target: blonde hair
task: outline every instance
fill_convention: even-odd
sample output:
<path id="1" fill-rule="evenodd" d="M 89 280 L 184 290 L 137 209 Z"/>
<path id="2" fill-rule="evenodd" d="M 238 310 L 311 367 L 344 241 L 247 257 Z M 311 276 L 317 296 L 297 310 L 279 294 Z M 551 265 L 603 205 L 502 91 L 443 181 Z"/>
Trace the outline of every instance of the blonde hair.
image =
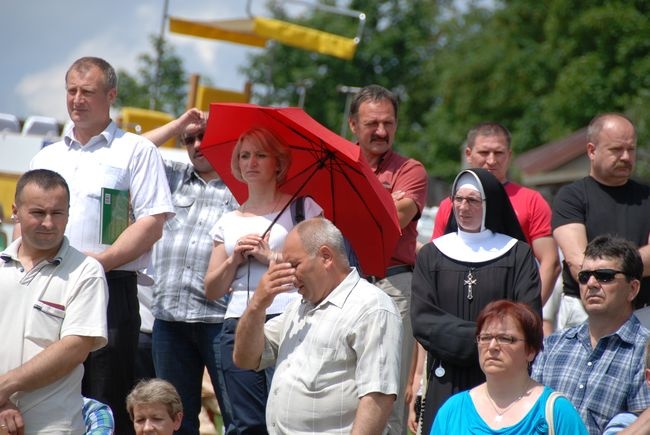
<path id="1" fill-rule="evenodd" d="M 183 406 L 179 394 L 172 384 L 162 379 L 155 378 L 141 381 L 132 389 L 126 399 L 126 404 L 127 410 L 132 421 L 134 418 L 134 408 L 137 405 L 150 404 L 160 404 L 164 405 L 171 419 L 174 420 L 179 412 L 183 412 Z"/>
<path id="2" fill-rule="evenodd" d="M 277 161 L 278 165 L 277 182 L 280 183 L 284 182 L 291 162 L 291 152 L 288 146 L 282 142 L 270 131 L 264 128 L 255 127 L 243 133 L 239 138 L 236 144 L 231 157 L 231 170 L 234 177 L 240 181 L 244 182 L 239 165 L 239 155 L 244 141 L 248 139 L 253 142 L 263 150 L 270 153 Z"/>

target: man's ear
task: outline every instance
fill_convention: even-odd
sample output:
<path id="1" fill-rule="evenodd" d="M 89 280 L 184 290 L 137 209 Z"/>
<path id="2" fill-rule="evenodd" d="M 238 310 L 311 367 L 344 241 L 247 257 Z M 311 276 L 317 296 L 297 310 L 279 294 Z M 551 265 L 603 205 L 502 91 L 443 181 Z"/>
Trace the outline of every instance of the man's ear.
<path id="1" fill-rule="evenodd" d="M 13 222 L 18 222 L 17 211 L 17 207 L 16 203 L 13 203 L 12 206 L 12 213 L 11 217 Z"/>
<path id="2" fill-rule="evenodd" d="M 467 163 L 470 163 L 470 158 L 472 151 L 473 150 L 469 147 L 466 147 L 464 152 Z"/>
<path id="3" fill-rule="evenodd" d="M 596 147 L 595 143 L 589 142 L 587 144 L 587 155 L 591 161 L 592 160 L 593 160 Z"/>
<path id="4" fill-rule="evenodd" d="M 630 286 L 631 288 L 627 298 L 630 303 L 635 299 L 639 292 L 641 283 L 640 280 L 636 279 L 632 279 L 630 282 Z"/>
<path id="5" fill-rule="evenodd" d="M 354 117 L 350 116 L 348 119 L 348 123 L 350 130 L 354 136 L 357 136 L 357 125 L 356 121 Z"/>
<path id="6" fill-rule="evenodd" d="M 319 249 L 319 253 L 324 262 L 324 263 L 328 264 L 332 262 L 333 258 L 333 253 L 330 247 L 326 245 L 322 245 Z"/>
<path id="7" fill-rule="evenodd" d="M 108 91 L 107 95 L 111 105 L 113 105 L 115 101 L 117 93 L 117 89 L 115 88 L 113 88 Z"/>

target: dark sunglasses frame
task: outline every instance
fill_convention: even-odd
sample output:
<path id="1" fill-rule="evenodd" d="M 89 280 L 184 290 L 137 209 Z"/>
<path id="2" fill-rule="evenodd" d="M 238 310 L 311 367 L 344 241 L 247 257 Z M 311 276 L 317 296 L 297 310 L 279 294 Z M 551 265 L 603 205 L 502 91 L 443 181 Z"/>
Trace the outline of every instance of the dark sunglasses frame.
<path id="1" fill-rule="evenodd" d="M 587 284 L 592 274 L 599 283 L 606 283 L 610 282 L 614 280 L 617 274 L 622 274 L 627 277 L 628 275 L 623 271 L 611 269 L 598 269 L 594 270 L 583 270 L 578 273 L 578 280 L 580 284 Z"/>
<path id="2" fill-rule="evenodd" d="M 189 146 L 194 145 L 194 144 L 198 137 L 198 139 L 200 143 L 203 139 L 205 131 L 203 131 L 198 133 L 190 135 L 182 135 L 181 140 L 184 145 Z"/>

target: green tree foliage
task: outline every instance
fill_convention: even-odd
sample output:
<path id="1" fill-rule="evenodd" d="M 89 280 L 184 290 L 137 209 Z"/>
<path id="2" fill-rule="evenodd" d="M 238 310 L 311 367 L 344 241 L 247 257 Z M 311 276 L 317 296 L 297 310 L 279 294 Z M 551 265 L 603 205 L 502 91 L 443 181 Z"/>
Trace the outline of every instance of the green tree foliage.
<path id="1" fill-rule="evenodd" d="M 338 85 L 362 86 L 371 83 L 378 83 L 398 92 L 402 100 L 397 141 L 400 151 L 421 160 L 432 175 L 451 179 L 458 169 L 465 134 L 472 125 L 487 120 L 503 122 L 512 132 L 515 152 L 521 152 L 559 138 L 585 126 L 595 114 L 607 111 L 625 112 L 633 118 L 638 128 L 640 147 L 645 147 L 650 137 L 650 112 L 644 110 L 650 102 L 650 2 L 642 0 L 508 0 L 496 1 L 352 0 L 348 6 L 368 14 L 367 28 L 354 60 L 348 62 L 278 45 L 251 59 L 246 72 L 254 83 L 266 83 L 271 76 L 272 90 L 257 97 L 265 104 L 296 104 L 295 83 L 308 78 L 315 82 L 307 95 L 305 108 L 314 117 L 335 131 L 339 131 L 345 98 L 335 90 Z M 302 22 L 318 28 L 337 25 L 336 32 L 351 35 L 353 24 L 314 12 Z"/>
<path id="2" fill-rule="evenodd" d="M 152 35 L 150 39 L 153 49 L 153 53 L 144 53 L 138 56 L 139 67 L 136 75 L 134 76 L 123 70 L 118 71 L 118 94 L 115 105 L 119 107 L 127 106 L 144 108 L 162 111 L 178 116 L 184 111 L 187 92 L 187 78 L 180 58 L 176 55 L 172 46 L 158 36 Z M 156 68 L 157 59 L 160 59 L 160 68 Z M 159 81 L 156 76 L 157 69 L 159 73 Z"/>

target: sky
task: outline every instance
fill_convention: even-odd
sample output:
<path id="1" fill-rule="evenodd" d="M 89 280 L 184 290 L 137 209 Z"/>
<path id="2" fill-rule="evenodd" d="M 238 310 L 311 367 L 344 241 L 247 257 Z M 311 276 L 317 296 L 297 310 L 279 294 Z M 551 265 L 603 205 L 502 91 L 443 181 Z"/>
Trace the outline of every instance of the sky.
<path id="1" fill-rule="evenodd" d="M 22 119 L 30 115 L 52 116 L 62 123 L 68 120 L 65 104 L 64 78 L 67 68 L 77 58 L 89 55 L 104 58 L 117 70 L 123 69 L 134 75 L 137 70 L 137 58 L 139 54 L 152 51 L 148 36 L 160 33 L 165 0 L 0 0 L 0 40 L 3 46 L 0 58 L 0 112 L 13 114 Z M 183 62 L 186 73 L 197 73 L 209 78 L 213 86 L 239 91 L 243 90 L 245 78 L 238 70 L 245 62 L 247 54 L 259 52 L 259 49 L 237 44 L 168 33 L 166 26 L 165 36 Z M 169 0 L 169 15 L 181 18 L 204 20 L 246 18 L 246 0 Z M 253 13 L 263 14 L 263 0 L 253 1 Z"/>

